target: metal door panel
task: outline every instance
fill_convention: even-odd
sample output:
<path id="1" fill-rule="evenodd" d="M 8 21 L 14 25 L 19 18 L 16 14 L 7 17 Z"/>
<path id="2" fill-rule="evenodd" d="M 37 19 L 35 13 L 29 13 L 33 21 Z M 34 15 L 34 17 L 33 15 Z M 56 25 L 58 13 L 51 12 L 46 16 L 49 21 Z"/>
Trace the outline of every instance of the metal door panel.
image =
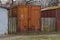
<path id="1" fill-rule="evenodd" d="M 55 31 L 56 27 L 56 18 L 41 18 L 41 31 L 50 32 L 51 32 Z"/>
<path id="2" fill-rule="evenodd" d="M 8 11 L 6 9 L 2 8 L 0 8 L 0 34 L 7 34 L 8 32 Z"/>

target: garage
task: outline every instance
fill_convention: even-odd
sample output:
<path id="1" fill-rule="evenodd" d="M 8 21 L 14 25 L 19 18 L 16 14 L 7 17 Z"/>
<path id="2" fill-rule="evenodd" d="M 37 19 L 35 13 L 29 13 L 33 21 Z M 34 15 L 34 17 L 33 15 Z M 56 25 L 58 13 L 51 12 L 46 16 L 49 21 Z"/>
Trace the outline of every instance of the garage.
<path id="1" fill-rule="evenodd" d="M 4 34 L 8 34 L 8 10 L 4 8 L 0 8 L 0 35 Z"/>

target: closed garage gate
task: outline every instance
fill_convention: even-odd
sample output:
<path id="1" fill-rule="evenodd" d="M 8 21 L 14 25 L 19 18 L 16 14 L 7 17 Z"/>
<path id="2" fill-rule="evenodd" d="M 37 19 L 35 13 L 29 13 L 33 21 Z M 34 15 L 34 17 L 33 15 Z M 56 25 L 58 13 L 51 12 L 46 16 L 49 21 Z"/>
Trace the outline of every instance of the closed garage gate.
<path id="1" fill-rule="evenodd" d="M 8 34 L 8 10 L 3 8 L 0 8 L 0 35 L 4 34 Z"/>

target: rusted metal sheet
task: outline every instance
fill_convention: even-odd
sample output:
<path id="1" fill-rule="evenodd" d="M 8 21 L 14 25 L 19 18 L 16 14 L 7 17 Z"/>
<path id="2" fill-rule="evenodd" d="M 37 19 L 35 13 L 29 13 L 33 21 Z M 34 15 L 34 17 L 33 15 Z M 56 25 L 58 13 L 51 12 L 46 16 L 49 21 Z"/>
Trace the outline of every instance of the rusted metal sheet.
<path id="1" fill-rule="evenodd" d="M 18 15 L 17 13 L 18 17 L 18 28 L 20 32 L 27 31 L 28 23 L 28 6 L 19 6 L 18 9 Z"/>
<path id="2" fill-rule="evenodd" d="M 37 32 L 38 30 L 39 32 L 40 26 L 40 20 L 41 16 L 41 12 L 40 8 L 41 10 L 40 6 L 30 6 L 30 11 L 29 9 L 30 13 L 29 12 L 30 16 L 30 20 L 28 21 L 30 21 L 29 26 L 29 28 L 33 28 L 30 30 L 34 31 L 33 30 Z"/>
<path id="3" fill-rule="evenodd" d="M 28 31 L 34 31 L 32 30 L 37 31 L 40 29 L 40 21 L 41 13 L 40 8 L 41 10 L 40 6 L 30 6 L 24 5 L 26 6 L 18 6 L 18 15 L 17 13 L 18 19 L 18 27 L 19 31 L 23 32 Z"/>
<path id="4" fill-rule="evenodd" d="M 12 34 L 17 32 L 17 18 L 15 17 L 9 17 L 9 25 L 8 30 L 9 34 Z"/>
<path id="5" fill-rule="evenodd" d="M 56 18 L 41 18 L 41 31 L 44 32 L 54 32 L 56 29 Z"/>

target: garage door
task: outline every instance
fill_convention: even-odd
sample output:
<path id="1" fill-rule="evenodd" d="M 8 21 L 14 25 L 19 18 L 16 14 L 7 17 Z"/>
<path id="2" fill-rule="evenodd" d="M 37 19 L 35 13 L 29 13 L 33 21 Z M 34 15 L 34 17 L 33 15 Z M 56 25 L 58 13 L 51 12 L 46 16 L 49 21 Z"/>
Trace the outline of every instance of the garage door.
<path id="1" fill-rule="evenodd" d="M 1 8 L 0 9 L 0 35 L 3 34 L 7 34 L 8 32 L 8 13 L 7 9 Z"/>

